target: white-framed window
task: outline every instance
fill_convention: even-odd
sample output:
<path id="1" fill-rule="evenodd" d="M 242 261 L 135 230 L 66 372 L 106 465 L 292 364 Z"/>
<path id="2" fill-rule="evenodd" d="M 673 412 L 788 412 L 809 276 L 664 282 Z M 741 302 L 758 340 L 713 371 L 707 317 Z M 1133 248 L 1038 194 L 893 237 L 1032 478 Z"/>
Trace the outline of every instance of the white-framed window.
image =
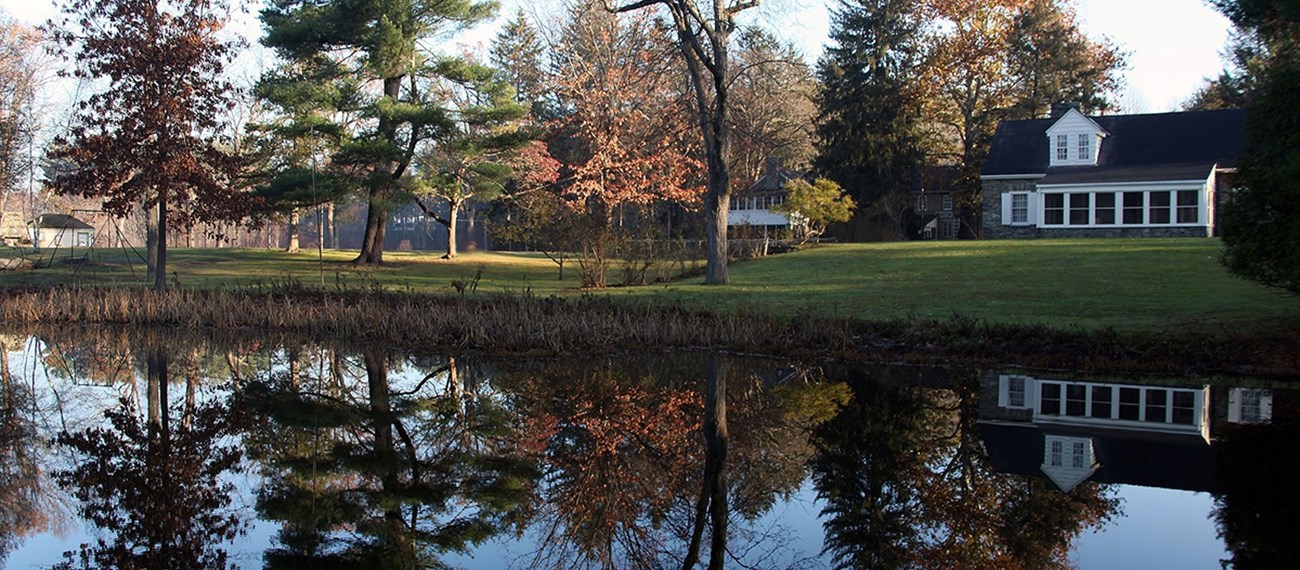
<path id="1" fill-rule="evenodd" d="M 1043 225 L 1063 225 L 1065 221 L 1065 194 L 1061 193 L 1048 193 L 1042 195 L 1043 209 Z"/>
<path id="2" fill-rule="evenodd" d="M 916 204 L 915 208 L 917 212 L 924 213 L 927 209 L 927 198 L 924 194 L 920 194 L 916 196 Z"/>
<path id="3" fill-rule="evenodd" d="M 942 211 L 953 211 L 953 201 L 951 195 L 943 195 L 942 198 Z"/>
<path id="4" fill-rule="evenodd" d="M 1199 222 L 1199 192 L 1192 190 L 1176 191 L 1176 213 L 1175 222 L 1180 224 L 1187 223 L 1193 224 Z"/>
<path id="5" fill-rule="evenodd" d="M 90 247 L 92 243 L 92 234 L 88 231 L 77 231 L 75 242 L 77 247 Z"/>
<path id="6" fill-rule="evenodd" d="M 1204 399 L 1203 390 L 1187 388 L 1131 386 L 1054 381 L 1039 381 L 1037 385 L 1038 394 L 1037 411 L 1040 416 L 1049 417 L 1113 420 L 1161 425 L 1195 427 L 1200 425 Z"/>
<path id="7" fill-rule="evenodd" d="M 1011 223 L 1016 224 L 1023 224 L 1028 223 L 1029 206 L 1028 205 L 1028 193 L 1013 193 L 1011 196 Z"/>
<path id="8" fill-rule="evenodd" d="M 1062 134 L 1056 136 L 1056 158 L 1060 161 L 1065 161 L 1069 160 L 1069 140 L 1067 135 Z"/>
<path id="9" fill-rule="evenodd" d="M 1263 423 L 1271 421 L 1272 415 L 1272 392 L 1266 389 L 1254 388 L 1232 388 L 1229 392 L 1228 421 L 1232 423 Z"/>
<path id="10" fill-rule="evenodd" d="M 1112 192 L 1102 192 L 1094 194 L 1093 225 L 1114 225 L 1116 218 L 1116 194 Z"/>
<path id="11" fill-rule="evenodd" d="M 1078 134 L 1077 137 L 1078 160 L 1092 160 L 1092 135 L 1086 134 Z"/>
<path id="12" fill-rule="evenodd" d="M 1004 374 L 999 376 L 999 394 L 998 403 L 999 407 L 1010 409 L 1032 409 L 1034 381 L 1031 377 L 1011 374 Z"/>

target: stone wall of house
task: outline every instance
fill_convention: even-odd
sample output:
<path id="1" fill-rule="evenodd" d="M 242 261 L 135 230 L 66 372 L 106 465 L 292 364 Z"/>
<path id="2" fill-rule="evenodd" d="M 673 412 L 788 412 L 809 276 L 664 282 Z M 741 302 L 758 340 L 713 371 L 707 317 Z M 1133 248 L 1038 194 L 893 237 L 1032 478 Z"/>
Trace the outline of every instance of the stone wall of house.
<path id="1" fill-rule="evenodd" d="M 1031 179 L 1019 180 L 990 180 L 982 181 L 982 216 L 984 228 L 984 237 L 990 239 L 1025 239 L 1043 236 L 1036 235 L 1037 229 L 1031 228 L 1002 225 L 1002 203 L 1001 195 L 1006 192 L 1036 192 L 1036 183 Z"/>
<path id="2" fill-rule="evenodd" d="M 1193 227 L 1167 227 L 1137 228 L 1132 227 L 1100 228 L 1055 228 L 1047 229 L 1030 226 L 1018 226 L 1002 225 L 1001 194 L 1007 192 L 1037 192 L 1036 183 L 1032 180 L 995 180 L 982 182 L 984 235 L 988 239 L 1080 238 L 1197 237 L 1212 237 L 1212 227 L 1201 226 Z"/>
<path id="3" fill-rule="evenodd" d="M 1078 238 L 1166 238 L 1189 237 L 1210 237 L 1210 231 L 1206 226 L 1157 228 L 1099 228 L 1047 229 L 1019 226 L 999 226 L 994 233 L 994 228 L 986 228 L 986 237 L 993 239 Z"/>
<path id="4" fill-rule="evenodd" d="M 980 373 L 980 384 L 979 415 L 981 419 L 988 419 L 1018 421 L 1032 421 L 1033 411 L 1029 409 L 1005 409 L 998 406 L 1000 387 L 1000 372 L 983 369 Z"/>

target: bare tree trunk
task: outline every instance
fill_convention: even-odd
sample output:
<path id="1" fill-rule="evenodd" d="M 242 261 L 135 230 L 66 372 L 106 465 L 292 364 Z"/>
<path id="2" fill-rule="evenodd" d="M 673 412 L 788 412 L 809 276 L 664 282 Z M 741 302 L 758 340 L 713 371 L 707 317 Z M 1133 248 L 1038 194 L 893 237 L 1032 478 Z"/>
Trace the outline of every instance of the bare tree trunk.
<path id="1" fill-rule="evenodd" d="M 146 250 L 147 280 L 153 281 L 157 272 L 159 231 L 158 226 L 158 204 L 146 210 L 145 214 L 146 224 Z"/>
<path id="2" fill-rule="evenodd" d="M 326 218 L 325 231 L 328 232 L 328 240 L 325 247 L 329 249 L 337 249 L 337 229 L 335 223 L 335 204 L 331 201 L 326 208 Z"/>
<path id="3" fill-rule="evenodd" d="M 457 233 L 458 213 L 460 206 L 459 202 L 449 201 L 449 209 L 447 222 L 447 251 L 443 258 L 446 259 L 455 259 L 457 256 Z"/>
<path id="4" fill-rule="evenodd" d="M 370 187 L 366 228 L 359 255 L 353 262 L 357 264 L 382 264 L 386 225 L 388 215 L 390 187 L 400 175 L 401 166 L 391 160 L 376 169 L 381 171 L 373 173 L 387 178 L 381 185 Z M 391 118 L 381 116 L 377 130 L 388 142 L 395 144 L 397 127 Z M 394 100 L 400 97 L 402 76 L 384 78 L 383 83 L 384 95 Z"/>
<path id="5" fill-rule="evenodd" d="M 286 253 L 297 253 L 300 249 L 299 222 L 299 210 L 295 208 L 291 210 L 286 227 L 287 233 L 287 239 L 288 243 L 286 249 Z"/>
<path id="6" fill-rule="evenodd" d="M 157 223 L 157 257 L 155 265 L 154 282 L 154 290 L 159 292 L 166 291 L 166 270 L 167 230 L 166 226 L 167 208 L 167 197 L 165 192 L 160 195 L 157 207 L 158 218 Z"/>

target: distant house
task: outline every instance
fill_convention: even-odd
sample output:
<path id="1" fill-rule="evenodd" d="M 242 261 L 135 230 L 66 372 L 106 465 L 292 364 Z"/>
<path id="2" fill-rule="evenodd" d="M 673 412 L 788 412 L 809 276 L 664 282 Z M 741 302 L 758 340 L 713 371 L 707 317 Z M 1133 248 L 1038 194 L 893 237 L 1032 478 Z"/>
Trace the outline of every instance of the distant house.
<path id="1" fill-rule="evenodd" d="M 1217 208 L 1225 198 L 1245 137 L 1245 111 L 1225 110 L 1088 117 L 1076 107 L 1056 106 L 1052 118 L 1001 122 L 981 174 L 985 237 L 998 238 L 1073 237 L 1203 237 L 1215 234 Z"/>
<path id="2" fill-rule="evenodd" d="M 956 205 L 952 196 L 952 185 L 958 170 L 951 166 L 935 166 L 924 168 L 916 178 L 910 193 L 912 198 L 912 210 L 916 223 L 916 237 L 923 239 L 956 239 L 961 237 L 960 209 Z"/>
<path id="3" fill-rule="evenodd" d="M 95 228 L 70 215 L 62 214 L 43 214 L 34 220 L 28 222 L 29 235 L 33 245 L 37 249 L 55 248 L 88 247 L 93 246 Z"/>
<path id="4" fill-rule="evenodd" d="M 792 221 L 789 216 L 770 210 L 775 206 L 785 202 L 787 194 L 784 188 L 785 184 L 791 180 L 804 178 L 804 173 L 780 167 L 780 160 L 768 159 L 763 174 L 750 186 L 731 197 L 729 205 L 728 227 L 748 226 L 764 236 L 786 232 L 792 229 Z"/>
<path id="5" fill-rule="evenodd" d="M 986 373 L 981 380 L 979 432 L 994 468 L 1002 472 L 1045 477 L 1066 492 L 1084 481 L 1128 484 L 1195 491 L 1212 491 L 1217 435 L 1235 424 L 1264 423 L 1272 421 L 1275 393 L 1269 389 L 1196 385 L 1125 384 L 1101 381 L 1040 377 L 1011 373 Z"/>

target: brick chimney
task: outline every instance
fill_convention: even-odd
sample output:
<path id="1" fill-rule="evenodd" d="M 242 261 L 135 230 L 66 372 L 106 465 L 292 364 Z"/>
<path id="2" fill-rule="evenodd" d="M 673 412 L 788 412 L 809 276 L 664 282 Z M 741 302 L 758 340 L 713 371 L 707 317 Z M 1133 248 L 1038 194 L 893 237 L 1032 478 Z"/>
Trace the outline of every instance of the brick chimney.
<path id="1" fill-rule="evenodd" d="M 1080 102 L 1058 102 L 1051 105 L 1049 118 L 1058 118 L 1062 116 L 1071 109 L 1082 111 L 1081 104 Z"/>

